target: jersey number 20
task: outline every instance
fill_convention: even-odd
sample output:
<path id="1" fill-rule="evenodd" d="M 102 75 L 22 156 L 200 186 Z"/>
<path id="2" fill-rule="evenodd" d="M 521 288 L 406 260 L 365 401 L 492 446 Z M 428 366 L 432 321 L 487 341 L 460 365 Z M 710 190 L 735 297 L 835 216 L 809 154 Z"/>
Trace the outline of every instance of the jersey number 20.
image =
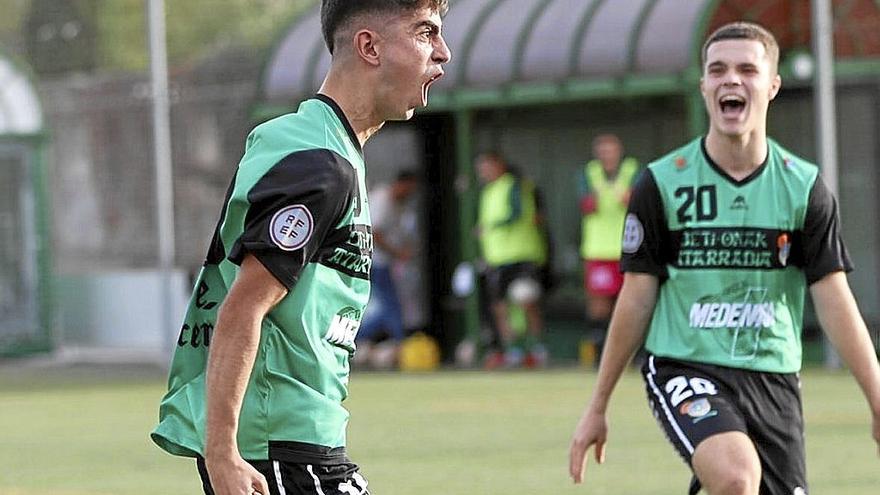
<path id="1" fill-rule="evenodd" d="M 676 199 L 685 198 L 677 210 L 678 223 L 682 223 L 693 221 L 695 215 L 697 221 L 711 221 L 717 217 L 717 208 L 716 189 L 715 185 L 705 185 L 695 188 L 692 186 L 683 186 L 676 189 L 675 195 Z"/>

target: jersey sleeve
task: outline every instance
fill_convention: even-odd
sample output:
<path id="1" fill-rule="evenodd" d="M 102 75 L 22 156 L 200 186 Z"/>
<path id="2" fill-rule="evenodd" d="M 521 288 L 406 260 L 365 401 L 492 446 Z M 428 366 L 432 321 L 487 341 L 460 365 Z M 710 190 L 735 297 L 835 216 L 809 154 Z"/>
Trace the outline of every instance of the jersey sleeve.
<path id="1" fill-rule="evenodd" d="M 622 246 L 621 270 L 625 272 L 646 273 L 655 275 L 662 280 L 668 277 L 667 266 L 669 255 L 667 251 L 672 244 L 664 211 L 663 202 L 653 174 L 647 169 L 635 184 L 629 204 L 624 227 Z"/>
<path id="2" fill-rule="evenodd" d="M 343 157 L 325 148 L 292 153 L 272 167 L 250 190 L 247 195 L 249 206 L 242 235 L 233 246 L 228 257 L 233 263 L 241 264 L 246 254 L 253 254 L 288 290 L 294 286 L 302 270 L 319 251 L 328 232 L 340 223 L 353 198 L 351 191 L 356 187 L 355 170 Z"/>
<path id="3" fill-rule="evenodd" d="M 853 267 L 847 250 L 840 234 L 840 221 L 837 202 L 832 194 L 820 176 L 818 176 L 811 190 L 804 223 L 803 236 L 804 271 L 809 285 L 829 274 L 838 271 L 850 272 Z"/>

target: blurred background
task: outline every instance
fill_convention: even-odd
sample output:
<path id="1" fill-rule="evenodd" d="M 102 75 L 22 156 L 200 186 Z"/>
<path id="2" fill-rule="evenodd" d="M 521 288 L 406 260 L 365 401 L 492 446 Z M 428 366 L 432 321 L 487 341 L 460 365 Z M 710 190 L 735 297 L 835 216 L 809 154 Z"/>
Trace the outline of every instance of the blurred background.
<path id="1" fill-rule="evenodd" d="M 150 24 L 150 2 L 138 0 L 0 0 L 0 274 L 0 355 L 122 356 L 164 363 L 178 330 L 178 317 L 217 220 L 226 187 L 240 157 L 247 132 L 259 122 L 292 110 L 318 88 L 330 60 L 319 33 L 318 4 L 307 0 L 171 0 Z M 456 0 L 445 19 L 445 38 L 455 54 L 445 77 L 432 91 L 431 104 L 408 123 L 391 123 L 366 146 L 370 186 L 386 182 L 405 169 L 419 174 L 417 283 L 411 289 L 421 302 L 408 327 L 423 329 L 440 343 L 445 361 L 463 338 L 480 332 L 477 295 L 454 296 L 450 282 L 455 266 L 478 256 L 473 234 L 478 188 L 472 161 L 479 151 L 499 150 L 544 193 L 555 287 L 545 300 L 548 345 L 555 360 L 575 359 L 584 319 L 580 258 L 580 216 L 575 178 L 590 156 L 592 139 L 601 132 L 618 134 L 628 155 L 645 164 L 702 132 L 707 122 L 698 90 L 700 46 L 708 32 L 735 18 L 757 21 L 770 29 L 781 43 L 782 92 L 771 107 L 769 131 L 783 146 L 812 161 L 821 161 L 814 86 L 818 64 L 812 41 L 815 22 L 807 0 L 626 0 Z M 880 118 L 880 1 L 838 0 L 827 9 L 833 49 L 837 163 L 823 163 L 837 178 L 845 238 L 858 268 L 850 278 L 864 315 L 874 328 L 880 321 L 877 197 Z M 164 73 L 150 71 L 149 26 L 167 30 L 165 46 L 155 45 L 154 62 L 167 50 L 169 125 L 154 119 L 154 94 L 162 100 Z M 808 344 L 819 340 L 812 317 L 808 317 Z M 821 347 L 808 347 L 808 359 L 821 359 Z"/>
<path id="2" fill-rule="evenodd" d="M 168 493 L 179 479 L 189 480 L 185 493 L 198 491 L 189 465 L 170 464 L 146 443 L 193 275 L 200 267 L 249 130 L 258 123 L 290 111 L 316 91 L 330 62 L 318 24 L 318 1 L 293 0 L 0 0 L 0 448 L 0 465 L 18 467 L 0 473 L 0 493 Z M 581 215 L 575 179 L 591 156 L 591 143 L 598 134 L 616 133 L 628 155 L 646 164 L 705 131 L 707 121 L 698 85 L 701 43 L 714 28 L 733 20 L 754 20 L 771 30 L 780 42 L 783 88 L 770 110 L 769 134 L 794 153 L 820 164 L 840 199 L 844 236 L 857 269 L 848 277 L 871 330 L 880 326 L 880 194 L 880 0 L 452 0 L 443 33 L 454 55 L 445 78 L 432 88 L 431 103 L 407 123 L 390 123 L 366 145 L 369 187 L 385 184 L 405 170 L 420 177 L 413 230 L 418 233 L 406 326 L 433 337 L 444 363 L 452 363 L 462 340 L 479 341 L 485 326 L 476 289 L 453 290 L 453 271 L 478 257 L 474 228 L 479 190 L 473 158 L 484 150 L 500 151 L 543 192 L 555 287 L 545 298 L 546 342 L 553 364 L 576 364 L 585 320 L 580 256 Z M 568 434 L 588 393 L 583 370 L 553 370 L 537 376 L 452 373 L 418 381 L 379 374 L 356 384 L 352 409 L 370 419 L 352 425 L 353 452 L 361 452 L 385 493 L 546 493 L 547 477 L 554 477 L 552 493 L 569 493 L 562 473 Z M 858 393 L 849 379 L 831 372 L 816 377 L 822 398 L 806 400 L 808 431 L 836 453 L 858 443 L 864 458 L 873 458 Z M 75 469 L 47 474 L 32 467 L 53 448 L 31 440 L 46 433 L 64 446 L 90 438 L 94 448 L 59 462 L 120 454 L 113 468 L 141 474 L 134 485 L 101 483 Z M 630 474 L 635 471 L 664 480 L 671 469 L 686 483 L 684 468 L 672 458 L 664 465 L 652 451 L 638 458 L 643 437 L 626 436 L 626 463 L 598 477 L 599 493 L 681 493 L 647 486 Z M 830 493 L 875 493 L 876 465 L 835 465 L 848 456 L 835 456 L 816 471 L 817 485 Z M 805 345 L 807 364 L 820 364 L 825 356 L 813 316 L 808 316 Z M 403 456 L 420 475 L 402 478 L 395 442 L 412 442 L 412 455 Z M 501 442 L 514 430 L 522 441 L 469 451 L 455 439 Z M 651 421 L 640 397 L 621 425 Z M 492 464 L 487 454 L 524 450 L 521 471 L 509 457 Z M 393 416 L 401 428 L 369 429 Z M 424 423 L 410 423 L 409 409 L 425 411 Z M 814 33 L 824 21 L 829 37 L 817 45 Z M 638 395 L 637 377 L 629 376 L 622 387 Z M 650 424 L 649 445 L 662 445 L 659 432 Z M 819 74 L 834 75 L 822 96 Z M 81 492 L 69 487 L 70 476 L 79 476 Z M 420 434 L 385 442 L 403 430 Z M 124 443 L 118 432 L 127 432 L 140 443 Z M 831 48 L 824 63 L 818 46 Z M 451 481 L 443 472 L 465 473 Z"/>

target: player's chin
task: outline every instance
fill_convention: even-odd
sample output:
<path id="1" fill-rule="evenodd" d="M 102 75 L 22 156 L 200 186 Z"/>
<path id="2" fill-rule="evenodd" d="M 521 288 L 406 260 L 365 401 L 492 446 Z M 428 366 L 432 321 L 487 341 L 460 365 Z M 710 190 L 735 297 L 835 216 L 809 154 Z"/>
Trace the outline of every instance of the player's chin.
<path id="1" fill-rule="evenodd" d="M 405 121 L 410 120 L 413 116 L 415 112 L 415 107 L 411 107 L 407 109 L 394 112 L 384 120 L 391 121 Z"/>
<path id="2" fill-rule="evenodd" d="M 744 126 L 742 122 L 732 122 L 721 117 L 716 120 L 714 127 L 723 135 L 730 137 L 741 135 L 744 133 Z"/>
<path id="3" fill-rule="evenodd" d="M 749 134 L 748 129 L 746 129 L 741 126 L 721 126 L 719 127 L 721 134 L 729 138 L 741 138 Z"/>
<path id="4" fill-rule="evenodd" d="M 387 120 L 398 121 L 403 121 L 410 120 L 413 116 L 417 108 L 422 106 L 420 101 L 413 100 L 405 103 L 399 106 Z"/>

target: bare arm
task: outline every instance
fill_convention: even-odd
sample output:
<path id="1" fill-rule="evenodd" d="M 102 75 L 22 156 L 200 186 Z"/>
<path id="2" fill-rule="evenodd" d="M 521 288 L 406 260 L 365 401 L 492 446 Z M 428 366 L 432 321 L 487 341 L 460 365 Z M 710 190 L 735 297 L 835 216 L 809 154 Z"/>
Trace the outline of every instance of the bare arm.
<path id="1" fill-rule="evenodd" d="M 863 391 L 873 416 L 872 434 L 876 442 L 880 443 L 880 370 L 874 348 L 865 324 L 860 314 L 844 273 L 835 271 L 809 286 L 819 321 L 829 339 L 841 356 Z"/>
<path id="2" fill-rule="evenodd" d="M 595 456 L 598 463 L 604 462 L 604 450 L 608 428 L 605 415 L 612 392 L 631 358 L 643 341 L 657 298 L 659 282 L 655 275 L 636 273 L 627 273 L 624 277 L 624 283 L 610 323 L 608 336 L 601 361 L 596 384 L 590 401 L 576 427 L 570 449 L 570 474 L 576 484 L 582 482 L 586 459 L 586 451 L 590 446 L 595 445 Z"/>
<path id="3" fill-rule="evenodd" d="M 206 464 L 213 487 L 218 495 L 245 493 L 249 495 L 253 489 L 264 495 L 268 495 L 268 489 L 262 476 L 241 459 L 237 444 L 237 433 L 240 413 L 246 388 L 257 354 L 263 317 L 287 294 L 287 290 L 253 255 L 247 255 L 241 265 L 241 269 L 220 309 L 210 348 L 206 379 L 207 413 L 205 456 Z"/>

